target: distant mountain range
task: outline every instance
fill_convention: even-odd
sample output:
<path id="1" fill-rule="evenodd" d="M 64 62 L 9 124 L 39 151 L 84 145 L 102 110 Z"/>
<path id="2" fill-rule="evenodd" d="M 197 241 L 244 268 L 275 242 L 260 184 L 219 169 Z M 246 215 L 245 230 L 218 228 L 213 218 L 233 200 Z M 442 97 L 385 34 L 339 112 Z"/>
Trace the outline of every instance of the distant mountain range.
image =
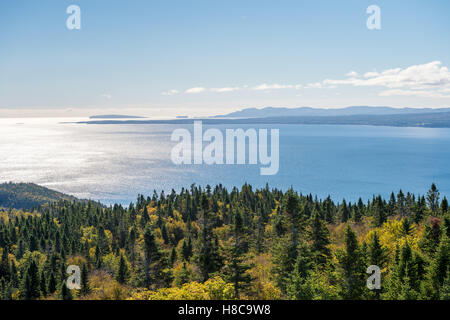
<path id="1" fill-rule="evenodd" d="M 450 112 L 450 108 L 441 108 L 437 109 L 427 108 L 396 108 L 385 106 L 351 106 L 351 107 L 332 109 L 304 107 L 295 108 L 275 107 L 267 107 L 259 109 L 255 108 L 249 108 L 223 115 L 215 116 L 211 118 L 255 118 L 278 117 L 316 116 L 341 116 L 364 115 L 383 115 L 406 114 L 433 113 Z"/>
<path id="2" fill-rule="evenodd" d="M 408 127 L 450 128 L 450 108 L 441 108 L 437 109 L 425 108 L 418 109 L 410 108 L 376 107 L 357 106 L 338 109 L 316 109 L 308 107 L 294 108 L 279 108 L 269 107 L 261 109 L 250 108 L 224 115 L 206 118 L 162 120 L 117 119 L 97 120 L 86 121 L 77 123 L 98 124 L 191 124 L 195 120 L 202 120 L 204 124 L 209 125 L 232 124 L 297 124 L 362 125 Z"/>
<path id="3" fill-rule="evenodd" d="M 131 124 L 135 125 L 150 124 L 192 124 L 194 120 L 201 120 L 205 125 L 238 124 L 246 125 L 255 124 L 295 124 L 336 125 L 363 125 L 382 126 L 407 127 L 450 128 L 450 111 L 445 112 L 419 113 L 403 114 L 381 115 L 356 115 L 334 116 L 290 116 L 247 118 L 214 118 L 192 119 L 156 120 L 98 120 L 78 122 L 84 124 Z"/>
<path id="4" fill-rule="evenodd" d="M 98 115 L 90 116 L 90 119 L 133 119 L 146 118 L 144 117 L 139 116 L 123 115 L 116 115 L 112 114 L 114 115 Z"/>

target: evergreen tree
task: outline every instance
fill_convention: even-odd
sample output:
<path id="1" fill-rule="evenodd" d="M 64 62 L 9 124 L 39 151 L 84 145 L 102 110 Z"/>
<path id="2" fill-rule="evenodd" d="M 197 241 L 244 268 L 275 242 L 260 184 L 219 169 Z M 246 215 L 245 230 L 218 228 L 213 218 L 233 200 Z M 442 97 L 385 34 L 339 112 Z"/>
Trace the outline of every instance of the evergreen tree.
<path id="1" fill-rule="evenodd" d="M 371 239 L 370 240 L 368 247 L 368 261 L 369 265 L 375 265 L 382 269 L 387 265 L 389 258 L 387 250 L 383 248 L 379 241 L 378 233 L 375 231 Z"/>
<path id="2" fill-rule="evenodd" d="M 431 283 L 434 293 L 434 298 L 439 298 L 440 290 L 444 283 L 445 278 L 447 275 L 448 268 L 450 267 L 450 240 L 444 232 L 442 238 L 430 265 L 430 270 L 429 274 Z"/>
<path id="3" fill-rule="evenodd" d="M 172 267 L 175 263 L 177 258 L 177 254 L 174 246 L 171 251 L 170 258 L 170 262 Z"/>
<path id="4" fill-rule="evenodd" d="M 125 284 L 128 280 L 129 276 L 129 272 L 128 265 L 123 255 L 121 253 L 120 258 L 119 265 L 118 269 L 116 273 L 116 280 L 121 284 Z"/>
<path id="5" fill-rule="evenodd" d="M 24 276 L 21 288 L 21 295 L 23 299 L 27 300 L 31 300 L 36 299 L 40 297 L 40 284 L 38 272 L 38 268 L 34 260 L 31 260 L 25 272 L 25 276 Z"/>
<path id="6" fill-rule="evenodd" d="M 307 282 L 308 278 L 314 273 L 313 267 L 314 263 L 314 257 L 306 243 L 301 243 L 300 245 L 299 252 L 293 270 L 289 276 L 286 287 L 287 294 L 290 299 L 299 300 L 305 300 L 314 298 L 314 293 L 310 289 L 309 285 Z"/>
<path id="7" fill-rule="evenodd" d="M 199 247 L 196 260 L 200 269 L 202 280 L 203 282 L 208 280 L 210 274 L 219 270 L 220 268 L 220 261 L 218 243 L 213 235 L 212 228 L 211 218 L 209 212 L 209 201 L 206 195 L 202 194 L 200 201 L 202 210 L 202 228 L 201 235 L 199 238 Z"/>
<path id="8" fill-rule="evenodd" d="M 49 294 L 53 294 L 56 290 L 57 282 L 55 276 L 53 272 L 50 273 L 50 277 L 49 279 L 47 289 L 48 287 L 48 292 Z"/>
<path id="9" fill-rule="evenodd" d="M 361 299 L 363 296 L 365 285 L 365 278 L 366 278 L 364 262 L 356 236 L 356 235 L 348 224 L 345 233 L 345 251 L 339 252 L 338 256 L 339 266 L 340 266 L 343 278 L 343 284 L 341 287 L 341 294 L 344 299 L 354 300 Z"/>
<path id="10" fill-rule="evenodd" d="M 358 199 L 358 203 L 354 208 L 354 213 L 353 217 L 354 221 L 358 223 L 361 222 L 361 219 L 363 215 L 363 208 L 364 206 L 361 198 Z"/>
<path id="11" fill-rule="evenodd" d="M 418 272 L 417 259 L 407 241 L 400 251 L 397 247 L 396 253 L 396 257 L 390 271 L 388 282 L 386 286 L 386 292 L 383 296 L 387 299 L 394 300 L 401 299 L 406 300 L 417 299 L 420 288 L 420 284 Z"/>
<path id="12" fill-rule="evenodd" d="M 448 201 L 446 197 L 447 196 L 444 196 L 442 202 L 441 201 L 440 211 L 441 215 L 445 215 L 448 211 L 449 205 L 448 206 Z"/>
<path id="13" fill-rule="evenodd" d="M 402 231 L 404 236 L 407 236 L 411 234 L 413 230 L 413 228 L 408 218 L 404 218 L 402 222 Z"/>
<path id="14" fill-rule="evenodd" d="M 42 271 L 40 275 L 40 281 L 39 286 L 40 284 L 40 291 L 42 296 L 45 297 L 46 297 L 48 293 L 47 290 L 47 283 L 46 276 L 44 271 Z"/>
<path id="15" fill-rule="evenodd" d="M 176 275 L 174 281 L 175 286 L 180 287 L 182 287 L 182 285 L 191 281 L 192 277 L 192 271 L 187 267 L 186 262 L 186 261 L 183 262 L 183 266 L 181 269 Z"/>
<path id="16" fill-rule="evenodd" d="M 287 288 L 287 284 L 294 268 L 297 259 L 298 253 L 297 248 L 293 244 L 292 235 L 286 235 L 282 237 L 275 239 L 272 249 L 272 262 L 273 266 L 272 273 L 277 286 L 284 294 Z"/>
<path id="17" fill-rule="evenodd" d="M 397 297 L 398 300 L 417 300 L 419 296 L 418 292 L 413 289 L 411 285 L 411 281 L 408 275 L 408 269 L 406 269 L 405 275 L 400 285 L 400 290 Z"/>
<path id="18" fill-rule="evenodd" d="M 19 286 L 19 282 L 17 270 L 16 265 L 14 261 L 14 259 L 11 263 L 10 276 L 10 280 L 11 286 L 12 288 L 16 288 Z"/>
<path id="19" fill-rule="evenodd" d="M 341 218 L 341 222 L 345 223 L 349 220 L 350 216 L 350 212 L 347 206 L 345 199 L 344 199 L 342 204 L 340 214 Z"/>
<path id="20" fill-rule="evenodd" d="M 7 281 L 11 280 L 10 279 L 10 266 L 7 248 L 5 248 L 7 247 L 3 248 L 2 253 L 0 265 L 0 279 L 4 279 Z"/>
<path id="21" fill-rule="evenodd" d="M 65 281 L 61 284 L 60 289 L 60 299 L 63 300 L 72 300 L 73 298 L 72 294 L 70 289 L 67 288 Z"/>
<path id="22" fill-rule="evenodd" d="M 95 253 L 95 260 L 96 268 L 99 269 L 102 267 L 102 257 L 99 246 L 96 246 Z"/>
<path id="23" fill-rule="evenodd" d="M 418 223 L 422 221 L 425 215 L 426 210 L 426 206 L 425 199 L 422 195 L 420 198 L 419 196 L 418 202 L 415 204 L 413 212 L 413 219 L 415 223 Z"/>
<path id="24" fill-rule="evenodd" d="M 161 282 L 162 278 L 162 271 L 164 267 L 162 256 L 159 246 L 156 241 L 155 237 L 150 227 L 148 225 L 145 230 L 144 237 L 144 266 L 145 278 L 144 282 L 146 287 L 150 287 L 151 284 L 156 284 Z"/>
<path id="25" fill-rule="evenodd" d="M 382 199 L 381 200 L 381 196 L 378 196 L 375 201 L 373 211 L 373 225 L 376 227 L 381 227 L 382 225 L 386 220 L 386 215 Z"/>
<path id="26" fill-rule="evenodd" d="M 239 299 L 241 290 L 247 288 L 252 280 L 252 277 L 246 272 L 251 268 L 250 264 L 244 262 L 245 248 L 245 240 L 243 221 L 240 212 L 236 211 L 234 215 L 234 224 L 233 228 L 234 238 L 234 242 L 231 249 L 230 247 L 229 252 L 228 264 L 225 265 L 224 272 L 227 280 L 234 284 L 234 292 L 235 298 Z"/>
<path id="27" fill-rule="evenodd" d="M 322 266 L 326 264 L 331 255 L 331 252 L 329 248 L 330 241 L 328 228 L 326 224 L 320 217 L 317 211 L 314 211 L 312 218 L 311 225 L 311 238 L 312 242 L 311 249 L 315 256 L 315 261 L 317 265 Z"/>
<path id="28" fill-rule="evenodd" d="M 82 296 L 89 294 L 91 290 L 90 288 L 89 279 L 88 269 L 86 263 L 83 263 L 82 266 L 80 280 L 81 283 L 80 294 Z"/>
<path id="29" fill-rule="evenodd" d="M 433 183 L 431 186 L 431 187 L 427 193 L 427 200 L 429 207 L 434 215 L 438 214 L 439 204 L 440 193 L 438 190 L 435 184 Z"/>
<path id="30" fill-rule="evenodd" d="M 396 213 L 401 217 L 403 217 L 405 214 L 405 197 L 403 192 L 401 191 L 403 190 L 399 190 L 399 192 L 397 195 L 397 200 Z"/>
<path id="31" fill-rule="evenodd" d="M 132 227 L 129 233 L 128 240 L 128 250 L 130 257 L 131 262 L 133 267 L 135 266 L 136 254 L 135 246 L 137 234 L 136 235 L 136 231 L 134 227 Z"/>
<path id="32" fill-rule="evenodd" d="M 419 246 L 424 253 L 430 257 L 434 256 L 434 253 L 439 245 L 440 240 L 442 233 L 439 220 L 435 218 L 431 218 L 430 223 L 425 226 L 425 229 L 419 242 Z"/>
<path id="33" fill-rule="evenodd" d="M 443 300 L 450 300 L 450 266 L 447 270 L 446 276 L 440 289 L 440 299 Z"/>
<path id="34" fill-rule="evenodd" d="M 182 250 L 182 257 L 184 261 L 189 261 L 192 255 L 192 244 L 190 236 L 186 242 L 186 237 L 183 241 Z"/>

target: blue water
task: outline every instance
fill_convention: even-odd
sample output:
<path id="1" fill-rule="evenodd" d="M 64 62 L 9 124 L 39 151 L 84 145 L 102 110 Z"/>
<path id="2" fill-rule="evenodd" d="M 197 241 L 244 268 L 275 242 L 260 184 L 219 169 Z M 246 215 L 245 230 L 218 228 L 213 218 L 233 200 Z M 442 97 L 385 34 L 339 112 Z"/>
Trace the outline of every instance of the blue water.
<path id="1" fill-rule="evenodd" d="M 33 182 L 80 197 L 98 200 L 108 204 L 118 202 L 126 204 L 136 199 L 137 194 L 152 194 L 153 190 L 169 192 L 172 188 L 178 191 L 183 187 L 189 188 L 192 183 L 203 186 L 221 183 L 227 187 L 240 186 L 247 182 L 256 187 L 263 187 L 267 184 L 285 190 L 291 187 L 303 193 L 311 193 L 323 198 L 329 195 L 336 200 L 344 198 L 353 201 L 361 197 L 366 200 L 376 193 L 387 197 L 393 191 L 402 190 L 424 195 L 432 182 L 436 183 L 442 194 L 450 195 L 450 129 L 380 127 L 364 126 L 294 125 L 261 126 L 256 128 L 278 128 L 280 132 L 280 166 L 278 174 L 273 176 L 260 176 L 260 165 L 201 165 L 179 166 L 172 164 L 170 157 L 171 149 L 176 143 L 170 141 L 171 132 L 178 127 L 173 125 L 107 125 L 61 124 L 61 119 L 0 119 L 0 181 Z M 250 126 L 217 126 L 221 130 L 240 127 L 246 129 Z"/>

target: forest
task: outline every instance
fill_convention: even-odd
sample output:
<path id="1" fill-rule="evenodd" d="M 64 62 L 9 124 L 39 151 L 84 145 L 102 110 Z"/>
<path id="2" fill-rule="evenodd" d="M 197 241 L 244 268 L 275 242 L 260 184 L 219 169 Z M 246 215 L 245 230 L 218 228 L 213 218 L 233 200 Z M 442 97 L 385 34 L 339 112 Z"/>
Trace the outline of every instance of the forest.
<path id="1" fill-rule="evenodd" d="M 5 300 L 110 300 L 230 300 L 234 299 L 265 300 L 450 300 L 450 213 L 447 198 L 441 195 L 435 183 L 424 196 L 401 191 L 394 193 L 387 200 L 378 195 L 369 200 L 335 202 L 329 197 L 322 199 L 294 191 L 265 188 L 255 189 L 246 183 L 242 188 L 227 189 L 221 185 L 201 187 L 195 185 L 177 192 L 141 195 L 126 208 L 120 205 L 106 206 L 94 201 L 59 200 L 28 209 L 0 208 L 0 299 Z M 381 289 L 368 290 L 366 268 L 376 264 L 381 270 Z M 80 290 L 68 289 L 66 281 L 69 276 L 67 266 L 80 266 Z"/>
<path id="2" fill-rule="evenodd" d="M 9 183 L 0 183 L 0 207 L 23 209 L 29 209 L 51 202 L 56 202 L 62 200 L 68 200 L 70 201 L 79 200 L 74 197 L 31 183 L 15 183 L 9 182 Z"/>

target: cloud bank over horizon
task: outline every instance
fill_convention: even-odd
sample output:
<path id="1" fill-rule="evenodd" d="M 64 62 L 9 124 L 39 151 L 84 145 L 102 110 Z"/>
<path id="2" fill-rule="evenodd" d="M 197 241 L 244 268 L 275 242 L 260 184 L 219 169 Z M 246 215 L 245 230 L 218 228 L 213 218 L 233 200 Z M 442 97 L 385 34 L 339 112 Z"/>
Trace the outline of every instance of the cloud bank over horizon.
<path id="1" fill-rule="evenodd" d="M 397 67 L 380 71 L 366 71 L 361 75 L 355 71 L 351 71 L 346 74 L 347 79 L 326 79 L 322 81 L 303 84 L 293 84 L 265 83 L 254 86 L 245 85 L 241 87 L 239 86 L 218 88 L 194 87 L 185 90 L 184 93 L 189 94 L 197 94 L 209 92 L 218 93 L 236 92 L 244 90 L 259 91 L 267 91 L 287 89 L 301 90 L 302 89 L 335 89 L 342 86 L 363 87 L 372 87 L 380 89 L 378 95 L 383 97 L 398 96 L 414 96 L 430 98 L 446 98 L 450 99 L 450 72 L 447 66 L 443 66 L 442 61 L 433 61 L 425 64 L 412 65 L 404 68 Z M 178 94 L 181 91 L 174 89 L 162 92 L 162 95 L 169 95 L 168 93 Z M 386 88 L 390 90 L 383 90 Z"/>

